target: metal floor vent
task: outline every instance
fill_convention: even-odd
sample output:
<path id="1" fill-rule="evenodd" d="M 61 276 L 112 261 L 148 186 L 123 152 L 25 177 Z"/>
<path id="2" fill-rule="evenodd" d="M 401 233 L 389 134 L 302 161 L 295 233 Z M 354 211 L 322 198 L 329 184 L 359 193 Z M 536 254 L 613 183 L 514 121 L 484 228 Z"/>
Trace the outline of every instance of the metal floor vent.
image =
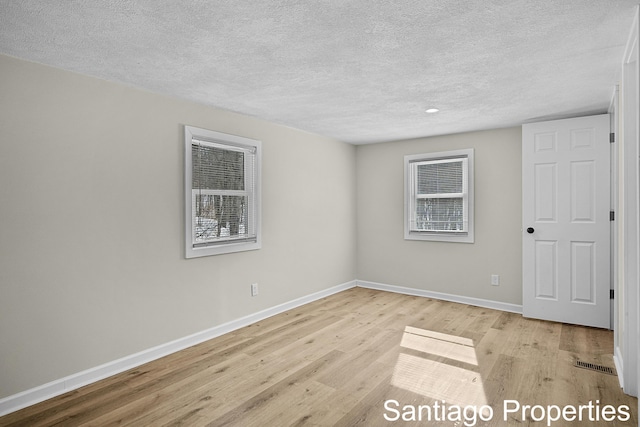
<path id="1" fill-rule="evenodd" d="M 576 360 L 574 366 L 585 369 L 587 369 L 611 375 L 616 375 L 616 374 L 613 368 L 608 367 L 591 363 L 585 362 L 578 360 Z"/>

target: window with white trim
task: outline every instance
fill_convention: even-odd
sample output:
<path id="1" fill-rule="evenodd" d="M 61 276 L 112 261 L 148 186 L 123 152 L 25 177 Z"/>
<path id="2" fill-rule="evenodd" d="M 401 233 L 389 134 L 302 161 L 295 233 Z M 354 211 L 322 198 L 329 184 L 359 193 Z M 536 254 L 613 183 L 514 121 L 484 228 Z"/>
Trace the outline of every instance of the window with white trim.
<path id="1" fill-rule="evenodd" d="M 186 257 L 190 258 L 258 249 L 261 247 L 260 228 L 260 186 L 261 142 L 256 140 L 188 126 L 185 126 L 185 187 Z"/>
<path id="2" fill-rule="evenodd" d="M 474 243 L 473 210 L 473 149 L 451 151 L 405 156 L 405 239 Z"/>

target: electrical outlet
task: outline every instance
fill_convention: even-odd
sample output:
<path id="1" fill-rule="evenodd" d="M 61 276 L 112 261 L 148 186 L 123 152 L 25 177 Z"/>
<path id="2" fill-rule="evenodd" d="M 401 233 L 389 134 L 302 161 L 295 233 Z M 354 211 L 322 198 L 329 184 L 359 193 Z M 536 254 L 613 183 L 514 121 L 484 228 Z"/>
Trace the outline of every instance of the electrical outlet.
<path id="1" fill-rule="evenodd" d="M 494 286 L 499 286 L 500 282 L 500 276 L 495 274 L 492 274 L 491 277 L 491 285 Z"/>
<path id="2" fill-rule="evenodd" d="M 252 285 L 251 283 L 251 296 L 255 296 L 258 295 L 258 285 L 257 283 L 253 283 Z"/>

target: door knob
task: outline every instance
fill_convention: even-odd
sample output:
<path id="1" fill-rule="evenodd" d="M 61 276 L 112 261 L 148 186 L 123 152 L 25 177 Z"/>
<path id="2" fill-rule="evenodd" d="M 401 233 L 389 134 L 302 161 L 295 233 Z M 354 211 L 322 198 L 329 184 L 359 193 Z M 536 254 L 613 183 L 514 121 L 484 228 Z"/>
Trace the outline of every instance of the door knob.
<path id="1" fill-rule="evenodd" d="M 534 233 L 535 229 L 534 231 L 534 228 L 530 227 L 528 227 L 526 231 L 528 231 L 526 232 L 530 234 Z"/>

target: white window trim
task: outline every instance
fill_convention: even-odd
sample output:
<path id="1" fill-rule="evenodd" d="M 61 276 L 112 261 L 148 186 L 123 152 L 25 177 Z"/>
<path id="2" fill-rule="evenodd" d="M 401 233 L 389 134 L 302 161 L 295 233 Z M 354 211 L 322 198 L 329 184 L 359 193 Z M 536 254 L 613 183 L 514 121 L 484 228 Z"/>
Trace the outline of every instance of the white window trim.
<path id="1" fill-rule="evenodd" d="M 185 258 L 191 258 L 261 249 L 261 141 L 190 126 L 184 126 L 185 162 Z M 192 163 L 192 145 L 194 141 L 202 141 L 210 145 L 232 150 L 237 148 L 242 149 L 250 149 L 255 151 L 255 176 L 253 171 L 245 170 L 245 178 L 254 180 L 254 190 L 252 195 L 255 208 L 253 215 L 249 214 L 250 221 L 254 224 L 256 232 L 255 239 L 248 240 L 244 238 L 229 238 L 221 242 L 195 246 L 193 242 L 194 229 L 192 220 L 195 207 L 194 191 L 192 187 L 193 168 Z M 209 194 L 245 195 L 247 191 L 202 190 Z"/>
<path id="2" fill-rule="evenodd" d="M 404 156 L 404 240 L 415 240 L 470 243 L 474 243 L 474 149 L 464 149 L 442 152 L 408 155 Z M 461 158 L 466 160 L 466 191 L 461 194 L 452 194 L 440 195 L 444 197 L 463 197 L 467 207 L 466 216 L 468 227 L 466 232 L 419 231 L 411 230 L 410 224 L 415 215 L 414 200 L 420 196 L 415 195 L 415 181 L 411 169 L 411 165 L 424 161 L 432 161 L 437 160 L 448 161 Z M 438 197 L 431 194 L 430 197 Z"/>

